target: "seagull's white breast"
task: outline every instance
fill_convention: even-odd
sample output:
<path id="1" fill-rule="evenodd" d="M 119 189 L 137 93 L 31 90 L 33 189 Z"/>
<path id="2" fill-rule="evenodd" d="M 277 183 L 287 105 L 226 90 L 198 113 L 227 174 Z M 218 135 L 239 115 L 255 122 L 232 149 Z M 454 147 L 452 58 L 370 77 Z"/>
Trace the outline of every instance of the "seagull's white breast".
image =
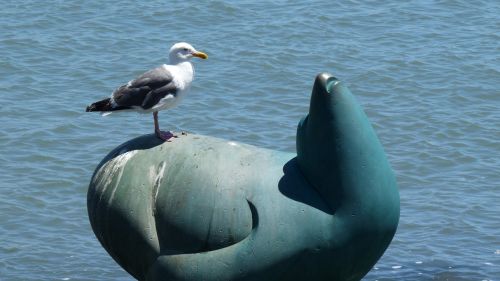
<path id="1" fill-rule="evenodd" d="M 184 62 L 176 65 L 168 65 L 164 64 L 163 67 L 172 74 L 173 78 L 173 81 L 176 87 L 180 90 L 189 90 L 190 87 L 194 77 L 194 70 L 192 64 L 189 62 Z"/>
<path id="2" fill-rule="evenodd" d="M 182 100 L 185 95 L 189 90 L 194 77 L 194 70 L 192 64 L 189 62 L 184 62 L 174 65 L 168 65 L 164 64 L 163 67 L 172 74 L 173 78 L 173 82 L 177 90 L 176 95 L 168 95 L 161 99 L 158 104 L 152 107 L 149 111 L 158 111 L 174 107 Z"/>

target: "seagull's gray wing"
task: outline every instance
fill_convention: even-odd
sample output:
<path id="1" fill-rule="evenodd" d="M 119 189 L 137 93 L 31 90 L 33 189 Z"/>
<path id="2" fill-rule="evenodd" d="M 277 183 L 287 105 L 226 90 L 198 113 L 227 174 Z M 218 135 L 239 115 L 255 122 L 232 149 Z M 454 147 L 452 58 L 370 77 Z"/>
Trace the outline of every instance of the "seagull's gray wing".
<path id="1" fill-rule="evenodd" d="M 149 109 L 159 102 L 163 98 L 170 94 L 170 95 L 176 96 L 177 89 L 173 81 L 173 77 L 171 73 L 163 67 L 159 67 L 148 71 L 126 84 L 119 87 L 111 94 L 116 107 L 141 107 L 144 109 Z"/>

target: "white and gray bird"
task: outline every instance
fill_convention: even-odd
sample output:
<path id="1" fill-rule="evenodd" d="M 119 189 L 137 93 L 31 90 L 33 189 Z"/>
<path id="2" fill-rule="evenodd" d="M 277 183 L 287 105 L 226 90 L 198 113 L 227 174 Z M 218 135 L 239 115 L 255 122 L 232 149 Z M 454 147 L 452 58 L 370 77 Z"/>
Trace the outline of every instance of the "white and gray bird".
<path id="1" fill-rule="evenodd" d="M 106 115 L 115 111 L 136 111 L 142 113 L 153 113 L 154 120 L 155 134 L 160 138 L 164 140 L 170 139 L 173 135 L 170 131 L 164 132 L 160 130 L 158 120 L 158 111 L 171 108 L 178 104 L 189 90 L 194 77 L 194 69 L 190 59 L 193 57 L 207 59 L 208 57 L 205 53 L 198 51 L 188 43 L 181 42 L 175 44 L 170 48 L 169 55 L 169 64 L 164 64 L 156 68 L 149 70 L 126 84 L 119 87 L 112 93 L 110 98 L 107 98 L 89 105 L 86 109 L 87 112 L 101 112 Z"/>

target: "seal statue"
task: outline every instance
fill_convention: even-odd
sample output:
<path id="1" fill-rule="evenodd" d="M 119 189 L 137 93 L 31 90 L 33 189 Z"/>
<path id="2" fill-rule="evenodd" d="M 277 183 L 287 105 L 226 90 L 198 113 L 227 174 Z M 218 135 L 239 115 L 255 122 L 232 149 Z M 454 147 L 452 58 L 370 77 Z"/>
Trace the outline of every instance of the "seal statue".
<path id="1" fill-rule="evenodd" d="M 343 82 L 324 72 L 317 76 L 312 93 L 309 114 L 300 121 L 297 132 L 297 154 L 275 151 L 221 139 L 196 135 L 180 136 L 167 145 L 153 135 L 145 135 L 122 144 L 107 155 L 97 167 L 90 184 L 88 194 L 88 212 L 93 231 L 105 249 L 126 271 L 139 280 L 219 281 L 224 280 L 268 281 L 283 280 L 360 280 L 371 269 L 387 248 L 395 233 L 399 218 L 399 194 L 394 175 L 379 141 L 365 114 Z"/>

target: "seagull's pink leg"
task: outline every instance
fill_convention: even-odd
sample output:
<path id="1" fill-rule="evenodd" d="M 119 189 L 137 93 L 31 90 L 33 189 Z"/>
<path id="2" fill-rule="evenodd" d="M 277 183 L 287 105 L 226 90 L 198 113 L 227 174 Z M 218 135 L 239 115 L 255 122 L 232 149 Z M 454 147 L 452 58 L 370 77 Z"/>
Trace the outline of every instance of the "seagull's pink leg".
<path id="1" fill-rule="evenodd" d="M 165 132 L 160 130 L 159 126 L 158 117 L 158 112 L 153 112 L 154 121 L 155 131 L 156 136 L 161 139 L 165 141 L 169 141 L 172 137 L 176 137 L 173 133 L 169 131 Z"/>

